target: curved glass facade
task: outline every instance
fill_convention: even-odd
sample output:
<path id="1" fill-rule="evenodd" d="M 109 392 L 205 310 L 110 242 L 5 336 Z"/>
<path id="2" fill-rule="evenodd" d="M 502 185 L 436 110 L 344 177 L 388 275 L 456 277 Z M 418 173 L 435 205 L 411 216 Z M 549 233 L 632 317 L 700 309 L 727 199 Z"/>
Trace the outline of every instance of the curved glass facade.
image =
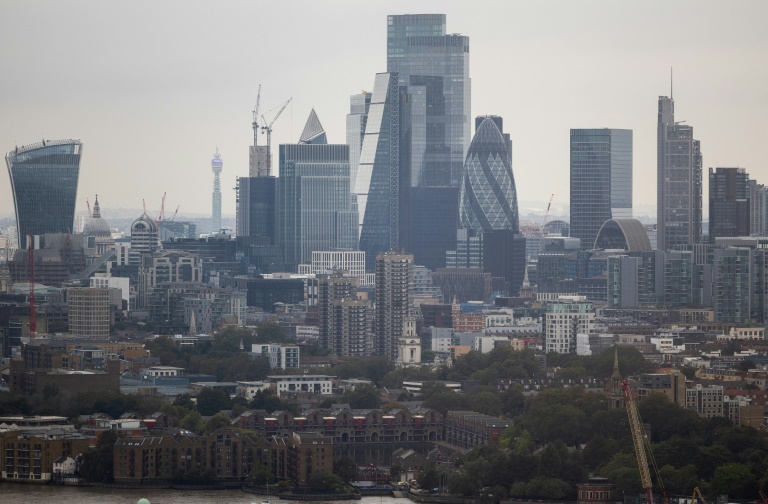
<path id="1" fill-rule="evenodd" d="M 73 227 L 82 145 L 78 140 L 58 140 L 19 147 L 5 155 L 14 201 L 19 237 L 19 246 L 24 247 L 26 242 L 24 238 L 30 233 L 37 235 L 49 233 L 72 233 Z"/>
<path id="2" fill-rule="evenodd" d="M 493 118 L 487 117 L 481 122 L 469 147 L 465 164 L 460 193 L 460 223 L 462 227 L 480 233 L 493 230 L 511 230 L 515 233 L 519 232 L 519 223 L 516 190 L 507 142 Z"/>

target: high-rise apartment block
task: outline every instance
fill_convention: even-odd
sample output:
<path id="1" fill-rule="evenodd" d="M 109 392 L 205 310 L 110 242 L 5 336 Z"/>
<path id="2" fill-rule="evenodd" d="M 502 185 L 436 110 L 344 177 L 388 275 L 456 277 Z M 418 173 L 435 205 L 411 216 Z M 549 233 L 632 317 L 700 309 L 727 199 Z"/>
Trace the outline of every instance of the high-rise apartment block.
<path id="1" fill-rule="evenodd" d="M 414 264 L 413 255 L 394 252 L 387 252 L 376 256 L 376 298 L 374 351 L 376 355 L 384 356 L 392 360 L 397 360 L 397 349 L 398 341 L 403 335 L 404 322 L 410 314 L 410 307 L 412 303 L 412 281 Z"/>
<path id="2" fill-rule="evenodd" d="M 70 334 L 76 337 L 98 339 L 108 339 L 110 332 L 110 288 L 72 288 L 67 290 L 68 317 Z"/>
<path id="3" fill-rule="evenodd" d="M 702 158 L 699 141 L 694 139 L 692 127 L 675 120 L 673 98 L 661 96 L 658 103 L 657 146 L 657 249 L 668 250 L 681 246 L 700 243 L 702 230 Z"/>
<path id="4" fill-rule="evenodd" d="M 568 353 L 576 353 L 576 345 L 577 335 L 589 335 L 593 327 L 595 316 L 592 303 L 563 301 L 548 303 L 544 319 L 545 347 L 545 352 Z"/>
<path id="5" fill-rule="evenodd" d="M 570 129 L 570 236 L 579 238 L 583 249 L 592 249 L 601 226 L 610 219 L 625 218 L 632 218 L 632 129 Z"/>
<path id="6" fill-rule="evenodd" d="M 280 174 L 277 184 L 278 238 L 283 254 L 286 267 L 295 272 L 300 263 L 309 262 L 313 250 L 357 250 L 357 240 L 358 216 L 353 207 L 349 177 L 349 146 L 327 144 L 325 133 L 313 109 L 298 144 L 280 145 Z"/>
<path id="7" fill-rule="evenodd" d="M 221 195 L 220 174 L 223 168 L 223 163 L 217 148 L 211 163 L 212 170 L 214 174 L 214 180 L 212 196 L 212 206 L 211 229 L 211 233 L 219 233 L 221 230 Z"/>
<path id="8" fill-rule="evenodd" d="M 743 168 L 719 168 L 709 168 L 709 235 L 710 243 L 714 244 L 717 237 L 737 237 L 750 235 L 750 183 L 749 176 Z"/>
<path id="9" fill-rule="evenodd" d="M 40 235 L 51 233 L 72 233 L 82 150 L 82 143 L 76 140 L 45 141 L 39 143 L 18 147 L 5 156 L 9 175 L 17 222 L 18 246 L 25 249 L 27 234 Z"/>
<path id="10" fill-rule="evenodd" d="M 355 298 L 358 280 L 354 277 L 338 271 L 328 275 L 323 275 L 318 280 L 319 333 L 320 344 L 321 348 L 330 349 L 335 355 L 340 355 L 343 345 L 341 332 L 335 313 L 335 306 L 343 300 Z"/>
<path id="11" fill-rule="evenodd" d="M 768 188 L 762 184 L 758 184 L 756 180 L 749 180 L 749 187 L 750 217 L 750 234 L 753 236 L 764 236 L 768 235 Z"/>
<path id="12" fill-rule="evenodd" d="M 767 319 L 766 294 L 768 287 L 768 251 L 764 249 L 755 249 L 743 247 L 730 247 L 714 249 L 713 300 L 716 321 L 725 324 L 764 324 Z"/>
<path id="13" fill-rule="evenodd" d="M 413 126 L 410 137 L 411 186 L 450 186 L 457 187 L 460 183 L 464 161 L 470 142 L 470 112 L 469 37 L 456 34 L 446 34 L 446 16 L 442 14 L 388 15 L 387 38 L 387 71 L 398 75 L 400 85 L 406 86 L 412 102 L 410 122 Z"/>

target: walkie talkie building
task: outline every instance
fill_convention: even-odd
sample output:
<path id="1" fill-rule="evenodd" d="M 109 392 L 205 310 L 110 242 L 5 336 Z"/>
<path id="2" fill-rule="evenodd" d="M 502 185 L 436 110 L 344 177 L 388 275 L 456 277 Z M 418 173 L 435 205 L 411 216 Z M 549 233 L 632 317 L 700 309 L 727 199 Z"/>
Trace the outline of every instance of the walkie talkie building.
<path id="1" fill-rule="evenodd" d="M 76 140 L 45 141 L 39 143 L 18 147 L 6 155 L 6 160 L 14 201 L 19 241 L 19 247 L 25 247 L 25 237 L 30 233 L 37 235 L 48 233 L 71 233 L 73 228 L 82 146 L 81 142 Z"/>

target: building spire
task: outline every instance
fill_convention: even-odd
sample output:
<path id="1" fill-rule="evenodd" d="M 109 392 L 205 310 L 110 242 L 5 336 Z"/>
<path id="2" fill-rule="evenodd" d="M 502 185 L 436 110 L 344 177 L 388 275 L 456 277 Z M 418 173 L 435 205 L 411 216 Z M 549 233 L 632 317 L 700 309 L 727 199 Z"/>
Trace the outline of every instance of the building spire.
<path id="1" fill-rule="evenodd" d="M 619 368 L 618 352 L 618 348 L 616 346 L 615 348 L 614 362 L 613 367 L 612 378 L 617 378 L 615 377 L 621 378 L 621 374 Z"/>
<path id="2" fill-rule="evenodd" d="M 95 202 L 94 204 L 92 217 L 95 218 L 99 218 L 101 217 L 100 212 L 100 208 L 98 198 L 98 194 L 96 194 Z"/>
<path id="3" fill-rule="evenodd" d="M 194 310 L 193 308 L 191 311 L 190 318 L 188 335 L 197 335 L 197 331 L 196 320 Z"/>

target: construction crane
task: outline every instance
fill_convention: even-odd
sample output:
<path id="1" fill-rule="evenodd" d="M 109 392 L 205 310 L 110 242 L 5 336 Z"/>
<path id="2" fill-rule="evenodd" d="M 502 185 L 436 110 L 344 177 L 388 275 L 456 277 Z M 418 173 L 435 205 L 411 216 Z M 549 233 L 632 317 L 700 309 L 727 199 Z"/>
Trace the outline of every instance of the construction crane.
<path id="1" fill-rule="evenodd" d="M 272 127 L 274 123 L 279 117 L 293 98 L 291 97 L 280 108 L 275 116 L 269 124 L 260 128 L 267 134 L 267 175 L 269 176 L 271 173 L 272 162 L 271 147 L 271 139 Z M 266 124 L 266 120 L 262 114 L 262 121 Z"/>
<path id="2" fill-rule="evenodd" d="M 547 206 L 546 211 L 544 224 L 546 225 L 548 223 L 551 206 L 554 197 L 554 193 L 552 193 Z"/>
<path id="3" fill-rule="evenodd" d="M 88 217 L 90 217 L 92 216 L 90 204 L 88 199 L 86 199 L 86 203 L 87 207 Z"/>
<path id="4" fill-rule="evenodd" d="M 695 487 L 693 491 L 691 504 L 699 504 L 697 500 L 697 496 L 701 504 L 708 504 L 706 500 L 705 500 L 698 487 Z"/>
<path id="5" fill-rule="evenodd" d="M 625 379 L 622 383 L 628 417 L 641 478 L 641 483 L 645 493 L 647 504 L 654 504 L 653 491 L 653 486 L 648 462 L 650 458 L 658 484 L 663 496 L 662 504 L 667 504 L 668 500 L 666 494 L 651 448 L 649 440 L 645 437 L 636 402 L 632 394 L 629 382 Z"/>
<path id="6" fill-rule="evenodd" d="M 180 207 L 180 205 L 178 205 L 175 211 L 171 220 L 171 222 L 174 222 L 176 216 Z"/>
<path id="7" fill-rule="evenodd" d="M 257 135 L 259 128 L 258 122 L 260 102 L 260 98 L 261 84 L 259 84 L 257 95 L 257 99 L 255 107 L 253 111 L 253 119 L 252 126 L 254 135 L 253 140 L 253 144 L 255 148 L 257 145 L 257 139 L 258 135 Z"/>
<path id="8" fill-rule="evenodd" d="M 161 223 L 164 217 L 164 208 L 166 196 L 167 192 L 164 192 L 164 193 L 161 200 L 161 208 L 160 212 L 156 221 L 157 221 L 158 225 Z"/>
<path id="9" fill-rule="evenodd" d="M 33 342 L 36 334 L 36 303 L 34 291 L 35 274 L 34 271 L 34 238 L 32 233 L 28 233 L 28 252 L 29 286 L 29 320 L 30 342 Z"/>

